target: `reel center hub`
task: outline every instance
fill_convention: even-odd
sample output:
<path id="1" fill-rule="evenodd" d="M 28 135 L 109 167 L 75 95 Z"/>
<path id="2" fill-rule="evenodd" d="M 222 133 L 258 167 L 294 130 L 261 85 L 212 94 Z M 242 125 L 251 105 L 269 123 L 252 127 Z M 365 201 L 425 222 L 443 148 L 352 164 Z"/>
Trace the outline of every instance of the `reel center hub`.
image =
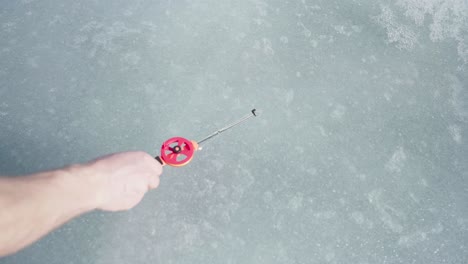
<path id="1" fill-rule="evenodd" d="M 181 147 L 180 146 L 176 146 L 173 148 L 173 152 L 177 154 L 181 152 Z"/>

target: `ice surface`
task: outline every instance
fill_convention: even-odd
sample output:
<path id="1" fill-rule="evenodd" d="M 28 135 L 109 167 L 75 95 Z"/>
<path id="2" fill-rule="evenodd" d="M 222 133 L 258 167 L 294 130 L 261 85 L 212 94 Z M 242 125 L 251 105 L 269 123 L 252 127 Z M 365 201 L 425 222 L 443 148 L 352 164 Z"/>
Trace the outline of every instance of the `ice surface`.
<path id="1" fill-rule="evenodd" d="M 263 109 L 262 115 L 218 136 L 204 146 L 187 167 L 166 168 L 159 189 L 148 194 L 140 205 L 131 211 L 117 214 L 95 212 L 78 218 L 17 255 L 2 259 L 0 263 L 381 263 L 468 263 L 468 4 L 466 0 L 296 1 L 189 1 L 46 1 L 3 1 L 0 11 L 0 174 L 21 174 L 83 161 L 110 152 L 139 149 L 156 155 L 160 144 L 169 137 L 182 136 L 197 140 L 256 108 Z"/>

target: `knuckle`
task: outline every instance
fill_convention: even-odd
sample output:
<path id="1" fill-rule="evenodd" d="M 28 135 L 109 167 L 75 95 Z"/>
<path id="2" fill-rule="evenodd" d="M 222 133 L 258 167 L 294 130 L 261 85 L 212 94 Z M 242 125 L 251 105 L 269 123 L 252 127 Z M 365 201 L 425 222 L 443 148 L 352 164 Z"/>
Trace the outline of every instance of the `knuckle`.
<path id="1" fill-rule="evenodd" d="M 135 155 L 138 159 L 145 160 L 145 161 L 149 159 L 151 156 L 145 152 L 141 151 L 137 151 L 136 153 L 135 151 Z"/>

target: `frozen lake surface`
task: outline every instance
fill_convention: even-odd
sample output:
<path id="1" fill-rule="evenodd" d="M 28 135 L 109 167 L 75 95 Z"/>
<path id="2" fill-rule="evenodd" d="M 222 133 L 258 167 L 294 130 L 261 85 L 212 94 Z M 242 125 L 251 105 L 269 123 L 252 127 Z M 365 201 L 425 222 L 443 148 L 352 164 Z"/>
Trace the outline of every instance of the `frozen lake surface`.
<path id="1" fill-rule="evenodd" d="M 118 151 L 143 150 L 157 156 L 161 142 L 173 136 L 199 139 L 255 108 L 264 110 L 261 116 L 221 135 L 204 146 L 187 167 L 165 168 L 160 187 L 147 195 L 141 204 L 129 212 L 113 213 L 94 212 L 74 220 L 20 253 L 0 260 L 0 263 L 96 264 L 151 263 L 425 263 L 468 263 L 468 2 L 464 0 L 384 0 L 340 1 L 336 0 L 148 1 L 81 1 L 20 0 L 0 1 L 0 174 L 23 174 L 89 160 L 100 155 Z"/>

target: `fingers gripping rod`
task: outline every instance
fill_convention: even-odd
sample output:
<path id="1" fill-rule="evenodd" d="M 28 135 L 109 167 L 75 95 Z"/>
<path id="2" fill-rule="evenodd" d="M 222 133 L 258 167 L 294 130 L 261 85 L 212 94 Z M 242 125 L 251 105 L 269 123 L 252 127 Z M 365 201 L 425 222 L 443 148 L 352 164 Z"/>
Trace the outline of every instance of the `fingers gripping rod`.
<path id="1" fill-rule="evenodd" d="M 220 129 L 206 137 L 196 143 L 200 144 L 207 141 L 212 138 L 227 130 L 232 128 L 240 124 L 253 117 L 256 117 L 258 113 L 256 113 L 256 109 L 252 109 L 250 114 L 246 115 L 238 120 Z"/>

